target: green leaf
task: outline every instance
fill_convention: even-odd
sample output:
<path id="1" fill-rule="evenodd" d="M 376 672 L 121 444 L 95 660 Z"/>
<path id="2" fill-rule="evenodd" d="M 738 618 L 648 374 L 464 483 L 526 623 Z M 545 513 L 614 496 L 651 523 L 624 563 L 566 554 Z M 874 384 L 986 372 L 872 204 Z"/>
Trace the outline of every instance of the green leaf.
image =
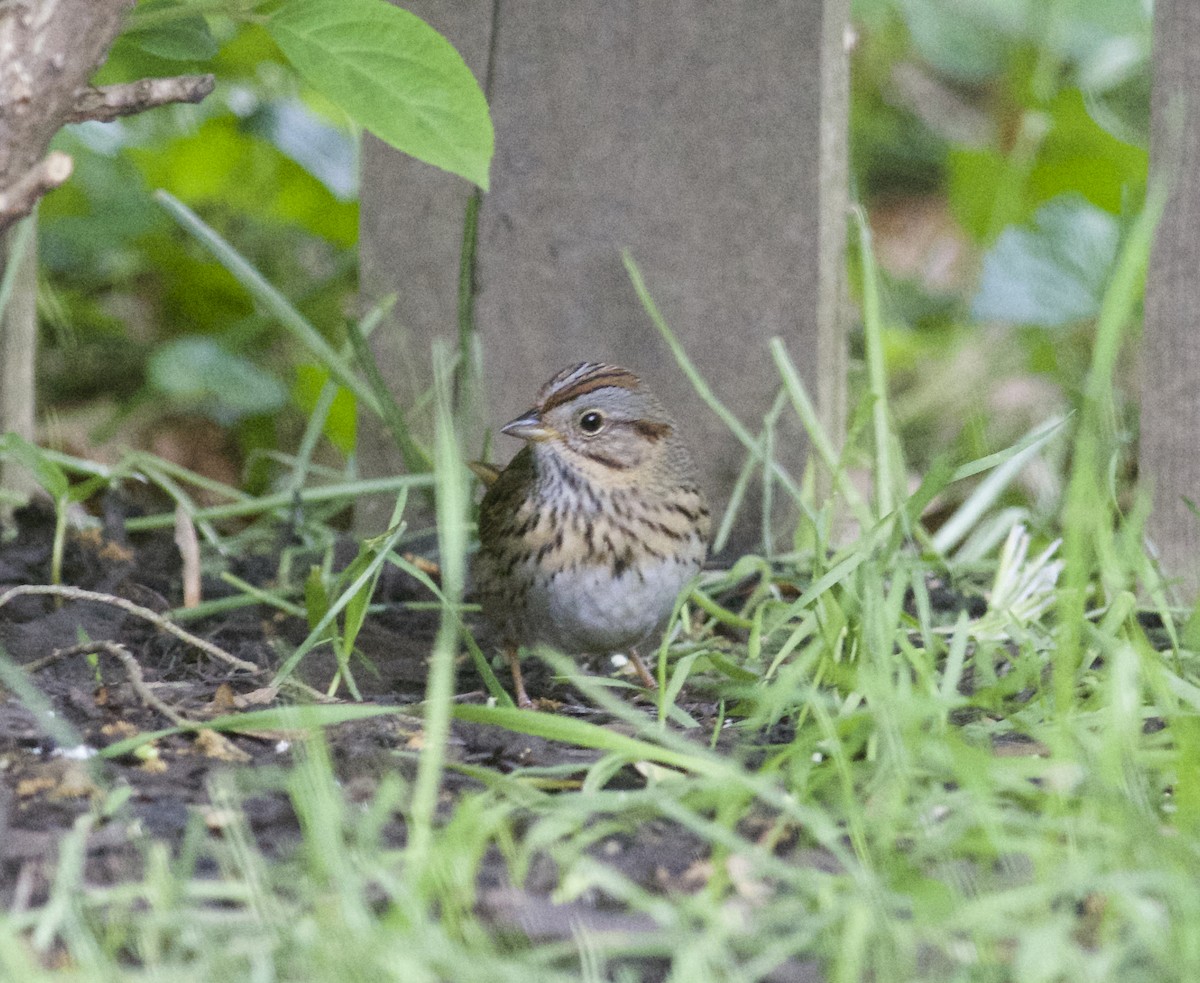
<path id="1" fill-rule="evenodd" d="M 485 96 L 461 57 L 443 37 L 416 16 L 380 0 L 290 0 L 268 20 L 267 29 L 285 55 L 309 84 L 336 102 L 359 123 L 391 145 L 416 158 L 466 178 L 486 191 L 493 148 L 493 133 Z"/>
<path id="2" fill-rule="evenodd" d="M 1077 88 L 1068 88 L 1058 94 L 1049 109 L 1051 128 L 1038 153 L 1037 163 L 1029 177 L 1028 193 L 1033 204 L 1043 202 L 1070 191 L 1077 191 L 1093 204 L 1115 214 L 1120 214 L 1130 201 L 1138 201 L 1144 192 L 1148 171 L 1148 155 L 1145 150 L 1117 138 L 1100 126 L 1089 112 L 1084 94 Z"/>
<path id="3" fill-rule="evenodd" d="M 1009 212 L 993 217 L 996 206 L 994 190 L 1003 181 L 1006 168 L 1005 158 L 993 149 L 954 148 L 947 155 L 949 205 L 954 217 L 977 242 L 985 241 L 994 220 L 1003 226 L 1027 216 Z M 1017 200 L 1014 205 L 1022 205 Z"/>
<path id="4" fill-rule="evenodd" d="M 69 481 L 61 467 L 47 457 L 43 450 L 14 432 L 9 432 L 0 437 L 0 453 L 20 463 L 32 473 L 39 486 L 57 501 L 65 499 L 69 491 Z"/>
<path id="5" fill-rule="evenodd" d="M 205 61 L 215 56 L 219 47 L 202 15 L 186 12 L 185 6 L 175 0 L 144 0 L 137 9 L 137 15 L 132 20 L 131 29 L 126 32 L 125 39 L 151 54 L 164 59 L 183 61 Z M 144 28 L 137 27 L 139 18 L 151 22 Z"/>
<path id="6" fill-rule="evenodd" d="M 324 582 L 324 575 L 320 566 L 312 565 L 304 585 L 304 594 L 306 617 L 309 628 L 316 626 L 327 613 L 330 605 L 329 595 Z"/>
<path id="7" fill-rule="evenodd" d="M 1116 254 L 1119 237 L 1118 220 L 1076 195 L 1066 195 L 1047 203 L 1035 212 L 1032 227 L 1008 227 L 984 257 L 980 286 L 972 305 L 972 316 L 979 319 L 1049 326 L 1065 325 L 1096 316 Z"/>
<path id="8" fill-rule="evenodd" d="M 899 5 L 918 53 L 939 72 L 962 82 L 977 83 L 996 75 L 1003 69 L 1012 41 L 1010 35 L 1014 20 L 1012 8 L 1021 6 L 1006 0 L 1007 13 L 997 4 L 964 4 L 956 0 L 907 0 Z"/>
<path id="9" fill-rule="evenodd" d="M 277 412 L 285 403 L 287 394 L 281 382 L 246 359 L 229 351 L 210 338 L 193 336 L 169 342 L 155 350 L 148 362 L 148 380 L 154 388 L 175 402 L 207 412 L 220 422 L 227 423 L 245 417 Z"/>

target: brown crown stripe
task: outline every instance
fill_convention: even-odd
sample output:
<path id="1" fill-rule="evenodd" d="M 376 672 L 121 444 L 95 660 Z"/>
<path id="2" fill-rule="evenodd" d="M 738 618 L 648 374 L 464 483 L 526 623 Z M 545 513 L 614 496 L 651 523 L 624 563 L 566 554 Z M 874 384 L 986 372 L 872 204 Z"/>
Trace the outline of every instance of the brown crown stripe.
<path id="1" fill-rule="evenodd" d="M 608 387 L 623 388 L 631 390 L 638 388 L 640 381 L 635 375 L 627 370 L 612 366 L 598 366 L 596 371 L 584 376 L 565 388 L 559 389 L 551 388 L 542 398 L 539 409 L 543 413 L 599 389 Z"/>

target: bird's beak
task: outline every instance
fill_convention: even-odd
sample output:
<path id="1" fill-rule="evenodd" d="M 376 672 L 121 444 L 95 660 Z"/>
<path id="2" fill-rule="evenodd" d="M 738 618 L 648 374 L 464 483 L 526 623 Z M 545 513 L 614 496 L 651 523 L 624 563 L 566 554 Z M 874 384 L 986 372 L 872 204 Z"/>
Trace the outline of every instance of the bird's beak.
<path id="1" fill-rule="evenodd" d="M 555 431 L 545 426 L 536 410 L 531 410 L 501 427 L 501 432 L 531 442 L 541 442 L 549 439 L 555 435 Z"/>

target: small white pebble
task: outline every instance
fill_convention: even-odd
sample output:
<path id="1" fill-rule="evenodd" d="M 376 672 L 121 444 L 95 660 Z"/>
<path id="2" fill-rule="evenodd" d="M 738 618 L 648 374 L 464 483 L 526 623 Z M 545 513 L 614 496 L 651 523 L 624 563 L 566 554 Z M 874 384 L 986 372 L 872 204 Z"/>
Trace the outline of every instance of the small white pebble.
<path id="1" fill-rule="evenodd" d="M 51 755 L 71 760 L 86 760 L 98 753 L 96 748 L 85 745 L 81 745 L 71 748 L 55 748 Z"/>
<path id="2" fill-rule="evenodd" d="M 821 752 L 817 751 L 812 754 L 812 761 L 815 763 L 820 763 L 824 760 L 824 756 Z"/>
<path id="3" fill-rule="evenodd" d="M 275 746 L 275 750 L 277 754 L 282 754 L 288 751 L 291 745 L 289 740 L 284 739 L 279 740 Z"/>
<path id="4" fill-rule="evenodd" d="M 621 668 L 629 664 L 629 660 L 625 654 L 619 653 L 615 653 L 610 657 L 612 665 L 617 668 Z"/>

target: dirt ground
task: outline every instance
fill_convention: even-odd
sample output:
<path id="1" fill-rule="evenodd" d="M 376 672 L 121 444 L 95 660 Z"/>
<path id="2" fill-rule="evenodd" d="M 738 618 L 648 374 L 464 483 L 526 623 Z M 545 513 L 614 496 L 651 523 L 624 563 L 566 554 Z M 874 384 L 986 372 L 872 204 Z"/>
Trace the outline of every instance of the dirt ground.
<path id="1" fill-rule="evenodd" d="M 0 685 L 0 905 L 11 910 L 44 903 L 52 884 L 59 843 L 80 816 L 93 809 L 103 790 L 128 787 L 128 798 L 110 819 L 96 826 L 87 839 L 86 879 L 101 886 L 141 876 L 148 839 L 179 847 L 193 813 L 217 817 L 209 793 L 216 771 L 274 768 L 291 760 L 291 746 L 268 735 L 172 735 L 154 742 L 153 753 L 109 759 L 86 755 L 137 733 L 171 727 L 170 710 L 192 721 L 296 700 L 287 691 L 264 702 L 264 689 L 287 652 L 308 634 L 305 622 L 257 604 L 188 623 L 184 627 L 260 670 L 235 669 L 113 604 L 24 595 L 0 605 L 0 645 L 46 698 L 62 731 L 53 737 L 10 685 Z M 61 583 L 113 595 L 159 613 L 182 603 L 180 553 L 171 532 L 131 535 L 123 531 L 129 504 L 112 496 L 103 506 L 103 529 L 68 536 Z M 388 609 L 369 618 L 357 643 L 365 660 L 355 673 L 364 701 L 391 706 L 421 699 L 437 620 L 436 610 L 408 610 L 403 602 L 430 598 L 416 582 L 390 569 L 375 595 Z M 510 884 L 499 858 L 487 858 L 480 876 L 480 917 L 537 941 L 569 938 L 580 921 L 600 931 L 655 932 L 658 926 L 638 913 L 585 904 L 555 905 L 548 899 L 557 882 L 552 863 L 537 867 L 520 887 Z M 401 714 L 336 725 L 326 731 L 334 766 L 348 794 L 366 799 L 388 771 L 412 771 L 414 756 L 396 753 L 418 745 L 421 721 Z M 649 890 L 678 889 L 702 864 L 708 848 L 692 834 L 671 824 L 650 822 L 624 838 L 609 838 L 598 849 L 604 861 Z M 570 765 L 582 773 L 600 754 L 479 724 L 454 723 L 451 748 L 454 760 L 506 771 L 517 767 Z M 15 586 L 48 583 L 54 524 L 50 507 L 34 505 L 18 512 L 0 544 L 0 595 Z M 285 856 L 300 840 L 300 824 L 283 790 L 252 793 L 243 802 L 249 826 L 266 856 Z M 530 691 L 558 702 L 554 712 L 578 715 L 600 724 L 612 723 L 541 666 L 528 667 Z M 268 588 L 278 566 L 274 555 L 230 559 L 232 573 Z M 335 667 L 332 656 L 315 650 L 301 664 L 298 676 L 318 689 L 327 686 Z M 144 685 L 137 686 L 127 662 L 111 651 L 52 656 L 83 641 L 119 643 L 135 660 Z M 458 677 L 459 701 L 483 703 L 487 696 L 469 659 L 462 660 Z M 813 965 L 793 962 L 772 976 L 779 981 L 815 979 Z M 231 586 L 216 578 L 204 580 L 204 600 L 234 595 Z M 683 704 L 703 724 L 712 722 L 715 707 L 700 700 Z M 395 816 L 384 832 L 389 845 L 403 845 L 403 822 Z M 637 788 L 644 779 L 630 767 L 613 780 Z M 471 786 L 470 780 L 450 771 L 446 782 L 451 791 Z M 221 835 L 214 817 L 210 835 Z"/>

